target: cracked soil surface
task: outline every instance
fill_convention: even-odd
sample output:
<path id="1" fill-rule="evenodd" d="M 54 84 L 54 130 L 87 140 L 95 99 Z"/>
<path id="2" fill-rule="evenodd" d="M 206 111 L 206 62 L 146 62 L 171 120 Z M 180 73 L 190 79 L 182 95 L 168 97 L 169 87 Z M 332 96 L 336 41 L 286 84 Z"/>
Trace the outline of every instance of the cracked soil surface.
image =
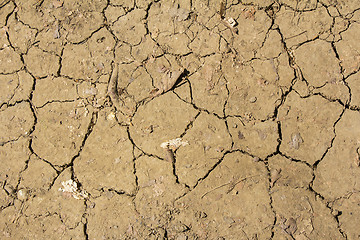
<path id="1" fill-rule="evenodd" d="M 300 239 L 360 239 L 360 0 L 226 0 L 78 0 L 1 0 L 0 8 L 0 239 Z M 160 147 L 161 143 L 180 137 L 184 145 L 172 149 Z"/>

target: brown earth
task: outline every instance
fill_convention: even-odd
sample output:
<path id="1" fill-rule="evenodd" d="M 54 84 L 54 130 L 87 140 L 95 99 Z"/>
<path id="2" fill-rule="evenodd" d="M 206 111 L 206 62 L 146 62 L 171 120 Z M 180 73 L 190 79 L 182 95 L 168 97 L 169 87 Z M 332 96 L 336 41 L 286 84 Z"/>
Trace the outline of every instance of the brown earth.
<path id="1" fill-rule="evenodd" d="M 242 0 L 107 0 L 1 0 L 0 8 L 0 239 L 283 239 L 360 239 L 360 2 L 356 0 Z M 182 146 L 162 149 L 161 143 L 181 137 Z"/>

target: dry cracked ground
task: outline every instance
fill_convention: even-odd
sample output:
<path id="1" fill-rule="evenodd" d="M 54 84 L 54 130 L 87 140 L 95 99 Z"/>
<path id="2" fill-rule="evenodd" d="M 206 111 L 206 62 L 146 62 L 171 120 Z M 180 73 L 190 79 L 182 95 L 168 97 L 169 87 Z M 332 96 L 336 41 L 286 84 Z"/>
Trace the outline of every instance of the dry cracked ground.
<path id="1" fill-rule="evenodd" d="M 226 0 L 174 0 L 170 1 L 138 0 L 2 0 L 0 7 L 0 239 L 277 239 L 360 239 L 360 4 L 359 0 Z M 161 143 L 181 137 L 182 146 L 162 148 Z"/>

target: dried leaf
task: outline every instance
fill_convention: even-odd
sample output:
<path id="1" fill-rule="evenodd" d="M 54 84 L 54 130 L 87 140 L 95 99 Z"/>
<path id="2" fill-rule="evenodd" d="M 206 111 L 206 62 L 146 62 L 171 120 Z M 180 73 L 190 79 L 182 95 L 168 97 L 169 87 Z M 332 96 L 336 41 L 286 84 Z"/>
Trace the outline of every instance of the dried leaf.
<path id="1" fill-rule="evenodd" d="M 164 75 L 156 91 L 152 90 L 150 94 L 151 97 L 155 97 L 164 93 L 172 89 L 176 84 L 181 75 L 183 74 L 184 70 L 182 67 L 181 69 L 172 71 L 167 71 Z"/>

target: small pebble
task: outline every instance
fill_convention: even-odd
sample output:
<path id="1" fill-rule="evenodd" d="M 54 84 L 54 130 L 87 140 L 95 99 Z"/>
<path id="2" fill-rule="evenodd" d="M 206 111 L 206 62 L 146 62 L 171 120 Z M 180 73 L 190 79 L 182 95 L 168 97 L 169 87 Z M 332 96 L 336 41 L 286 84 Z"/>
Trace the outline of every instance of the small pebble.
<path id="1" fill-rule="evenodd" d="M 250 103 L 254 103 L 258 100 L 257 99 L 256 97 L 252 97 L 249 99 Z"/>
<path id="2" fill-rule="evenodd" d="M 22 201 L 27 200 L 28 196 L 28 191 L 25 189 L 20 189 L 17 193 L 17 195 L 18 199 Z"/>
<path id="3" fill-rule="evenodd" d="M 228 20 L 228 24 L 229 23 L 231 27 L 235 27 L 237 23 L 233 18 L 229 18 Z"/>
<path id="4" fill-rule="evenodd" d="M 118 157 L 114 159 L 115 164 L 117 164 L 121 162 L 121 158 L 119 157 Z"/>
<path id="5" fill-rule="evenodd" d="M 116 113 L 112 112 L 108 114 L 107 119 L 108 120 L 114 120 L 115 118 L 115 114 Z"/>

